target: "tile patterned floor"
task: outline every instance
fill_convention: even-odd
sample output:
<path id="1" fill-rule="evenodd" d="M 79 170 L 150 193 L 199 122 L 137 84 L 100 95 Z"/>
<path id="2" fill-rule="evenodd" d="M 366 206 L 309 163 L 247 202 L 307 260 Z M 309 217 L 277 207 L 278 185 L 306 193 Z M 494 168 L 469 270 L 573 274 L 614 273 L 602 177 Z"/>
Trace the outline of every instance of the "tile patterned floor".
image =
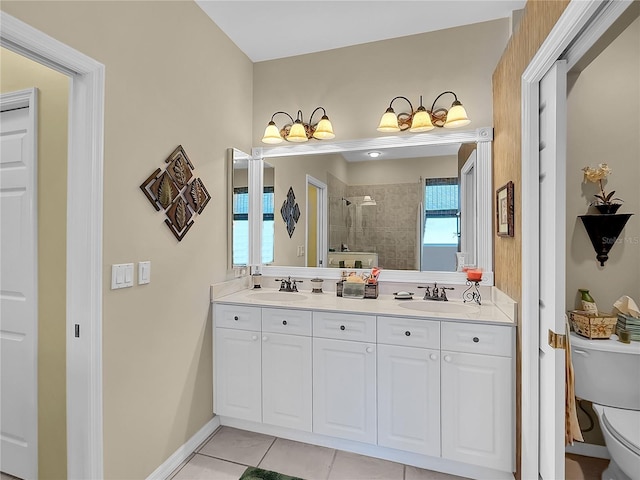
<path id="1" fill-rule="evenodd" d="M 249 465 L 311 480 L 462 480 L 462 477 L 435 472 L 360 455 L 240 430 L 228 427 L 221 427 L 190 456 L 169 478 L 173 480 L 237 480 Z M 602 473 L 608 464 L 608 460 L 566 454 L 566 480 L 600 480 Z M 0 480 L 19 480 L 14 477 L 1 473 Z"/>
<path id="2" fill-rule="evenodd" d="M 180 467 L 170 476 L 171 480 L 237 480 L 248 466 L 258 467 L 309 480 L 464 480 L 460 477 L 429 471 L 388 461 L 336 450 L 245 431 L 229 427 L 221 427 Z"/>

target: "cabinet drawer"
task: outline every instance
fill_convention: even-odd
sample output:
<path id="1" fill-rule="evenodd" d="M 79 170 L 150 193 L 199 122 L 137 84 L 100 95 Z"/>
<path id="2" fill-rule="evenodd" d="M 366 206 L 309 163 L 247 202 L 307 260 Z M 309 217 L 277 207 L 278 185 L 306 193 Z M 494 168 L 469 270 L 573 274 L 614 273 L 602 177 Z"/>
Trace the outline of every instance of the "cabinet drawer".
<path id="1" fill-rule="evenodd" d="M 313 336 L 318 337 L 369 342 L 376 342 L 376 317 L 367 315 L 321 312 L 313 311 Z"/>
<path id="2" fill-rule="evenodd" d="M 509 357 L 513 357 L 513 327 L 507 326 L 487 325 L 466 323 L 450 322 L 442 322 L 441 329 L 441 349 L 462 352 L 486 354 Z"/>
<path id="3" fill-rule="evenodd" d="M 440 321 L 410 319 L 399 317 L 377 317 L 377 343 L 384 344 L 439 349 L 440 347 Z"/>
<path id="4" fill-rule="evenodd" d="M 215 309 L 215 323 L 216 327 L 224 327 L 244 330 L 261 331 L 261 309 L 258 307 L 249 307 L 236 305 L 216 304 Z"/>
<path id="5" fill-rule="evenodd" d="M 312 315 L 311 311 L 282 309 L 278 308 L 262 308 L 262 330 L 265 332 L 289 334 L 307 336 L 311 336 L 312 332 Z"/>

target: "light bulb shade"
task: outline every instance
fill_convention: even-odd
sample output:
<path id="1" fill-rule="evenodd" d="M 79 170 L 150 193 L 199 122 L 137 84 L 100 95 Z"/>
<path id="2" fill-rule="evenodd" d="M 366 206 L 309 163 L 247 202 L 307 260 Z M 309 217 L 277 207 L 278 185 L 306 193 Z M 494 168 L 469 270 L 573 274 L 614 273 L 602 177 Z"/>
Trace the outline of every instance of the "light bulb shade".
<path id="1" fill-rule="evenodd" d="M 304 126 L 301 122 L 297 120 L 292 126 L 289 133 L 286 138 L 288 141 L 293 142 L 300 143 L 308 141 L 308 140 Z"/>
<path id="2" fill-rule="evenodd" d="M 332 125 L 331 123 L 325 114 L 317 125 L 313 135 L 314 138 L 323 140 L 327 139 L 331 139 L 335 138 L 335 133 L 334 135 Z"/>
<path id="3" fill-rule="evenodd" d="M 411 125 L 410 130 L 412 132 L 423 132 L 431 130 L 435 128 L 431 121 L 431 117 L 430 113 L 426 111 L 427 110 L 420 106 L 413 116 Z"/>
<path id="4" fill-rule="evenodd" d="M 445 128 L 456 128 L 468 125 L 471 122 L 468 117 L 466 111 L 460 102 L 455 101 L 448 112 L 446 122 L 444 125 Z"/>
<path id="5" fill-rule="evenodd" d="M 268 144 L 275 144 L 282 143 L 283 139 L 275 123 L 271 121 L 266 128 L 261 142 Z"/>
<path id="6" fill-rule="evenodd" d="M 389 107 L 383 115 L 377 128 L 378 131 L 383 132 L 396 132 L 400 131 L 398 123 L 398 119 L 393 109 Z"/>

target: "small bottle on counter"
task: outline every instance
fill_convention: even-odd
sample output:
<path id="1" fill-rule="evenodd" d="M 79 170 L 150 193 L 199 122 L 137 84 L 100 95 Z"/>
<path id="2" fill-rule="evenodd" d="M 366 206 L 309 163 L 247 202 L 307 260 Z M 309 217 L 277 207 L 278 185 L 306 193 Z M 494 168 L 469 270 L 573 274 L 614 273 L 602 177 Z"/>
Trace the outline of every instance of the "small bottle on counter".
<path id="1" fill-rule="evenodd" d="M 588 289 L 579 289 L 581 296 L 581 300 L 582 310 L 592 315 L 597 315 L 598 311 L 597 306 L 594 299 L 590 294 Z"/>

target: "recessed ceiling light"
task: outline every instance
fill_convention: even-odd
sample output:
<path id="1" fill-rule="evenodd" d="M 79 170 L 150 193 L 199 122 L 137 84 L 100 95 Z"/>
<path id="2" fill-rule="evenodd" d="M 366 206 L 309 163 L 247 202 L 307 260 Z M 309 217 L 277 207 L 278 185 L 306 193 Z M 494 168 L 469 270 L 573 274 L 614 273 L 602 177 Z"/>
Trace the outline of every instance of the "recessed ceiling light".
<path id="1" fill-rule="evenodd" d="M 367 152 L 367 155 L 372 158 L 376 158 L 383 154 L 382 153 L 378 151 L 369 151 L 371 152 Z"/>

